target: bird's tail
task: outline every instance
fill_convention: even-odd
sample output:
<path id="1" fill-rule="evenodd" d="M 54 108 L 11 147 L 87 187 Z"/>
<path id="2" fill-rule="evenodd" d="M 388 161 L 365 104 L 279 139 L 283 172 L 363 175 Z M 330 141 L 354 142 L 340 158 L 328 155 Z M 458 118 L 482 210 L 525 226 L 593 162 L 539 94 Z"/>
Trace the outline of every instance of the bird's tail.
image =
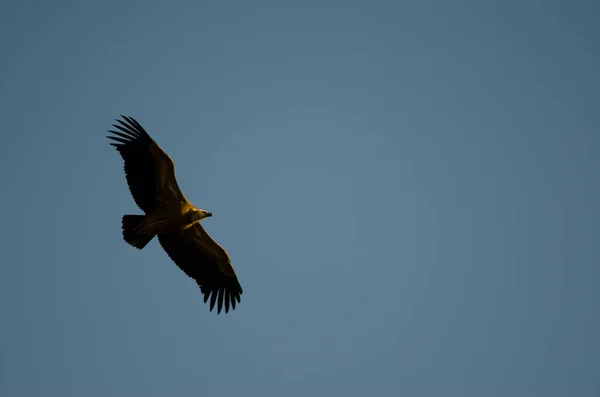
<path id="1" fill-rule="evenodd" d="M 123 237 L 126 242 L 136 248 L 142 249 L 151 241 L 155 234 L 147 234 L 139 232 L 139 227 L 146 216 L 142 215 L 124 215 L 122 219 Z"/>

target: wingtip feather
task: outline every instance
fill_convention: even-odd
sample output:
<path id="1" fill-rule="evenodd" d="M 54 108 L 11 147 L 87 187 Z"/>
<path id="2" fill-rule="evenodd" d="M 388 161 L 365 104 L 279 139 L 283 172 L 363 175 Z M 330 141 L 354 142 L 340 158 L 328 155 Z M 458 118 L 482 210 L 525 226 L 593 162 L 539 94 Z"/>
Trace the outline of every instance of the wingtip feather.
<path id="1" fill-rule="evenodd" d="M 216 301 L 217 296 L 217 292 L 216 290 L 212 290 L 212 294 L 210 304 L 210 310 L 211 312 L 214 308 Z"/>

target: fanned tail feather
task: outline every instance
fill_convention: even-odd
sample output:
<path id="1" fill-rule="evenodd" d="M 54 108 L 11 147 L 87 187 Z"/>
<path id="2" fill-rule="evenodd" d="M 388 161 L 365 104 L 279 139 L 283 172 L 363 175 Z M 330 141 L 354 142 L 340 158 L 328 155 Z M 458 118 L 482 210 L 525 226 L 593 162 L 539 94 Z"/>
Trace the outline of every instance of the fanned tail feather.
<path id="1" fill-rule="evenodd" d="M 145 217 L 144 215 L 124 215 L 122 220 L 123 236 L 124 240 L 129 244 L 138 249 L 142 249 L 153 239 L 154 235 L 143 234 L 136 231 L 135 229 L 138 227 Z"/>

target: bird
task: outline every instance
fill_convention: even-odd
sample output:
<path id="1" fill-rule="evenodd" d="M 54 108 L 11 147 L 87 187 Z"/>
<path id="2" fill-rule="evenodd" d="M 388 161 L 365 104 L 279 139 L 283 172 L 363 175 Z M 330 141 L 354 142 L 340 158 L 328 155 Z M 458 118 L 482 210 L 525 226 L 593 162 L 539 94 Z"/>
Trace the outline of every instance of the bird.
<path id="1" fill-rule="evenodd" d="M 108 130 L 107 138 L 111 139 L 110 145 L 114 146 L 123 159 L 126 181 L 134 201 L 144 213 L 143 215 L 123 215 L 122 220 L 122 238 L 130 245 L 141 250 L 156 236 L 160 244 L 169 257 L 183 272 L 197 283 L 204 297 L 205 304 L 210 300 L 210 313 L 216 305 L 218 315 L 224 309 L 225 314 L 236 308 L 236 304 L 240 302 L 243 291 L 231 262 L 228 252 L 207 233 L 201 223 L 204 219 L 212 217 L 212 213 L 196 207 L 186 199 L 176 179 L 174 161 L 150 136 L 137 120 L 132 117 L 120 115 L 121 119 L 115 119 L 114 130 Z"/>

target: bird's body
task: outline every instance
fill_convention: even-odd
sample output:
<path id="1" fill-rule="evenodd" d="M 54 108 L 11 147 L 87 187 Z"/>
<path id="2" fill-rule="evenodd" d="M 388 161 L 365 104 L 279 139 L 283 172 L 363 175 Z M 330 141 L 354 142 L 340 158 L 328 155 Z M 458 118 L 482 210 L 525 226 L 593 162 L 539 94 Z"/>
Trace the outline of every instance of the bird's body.
<path id="1" fill-rule="evenodd" d="M 171 197 L 162 202 L 158 208 L 151 213 L 146 215 L 140 225 L 147 233 L 154 235 L 180 231 L 189 228 L 198 220 L 194 215 L 200 210 L 195 207 L 187 200 L 182 201 L 174 197 Z"/>
<path id="2" fill-rule="evenodd" d="M 124 241 L 141 250 L 156 236 L 169 257 L 190 277 L 198 283 L 206 303 L 210 297 L 210 311 L 216 306 L 219 314 L 225 302 L 225 312 L 229 311 L 230 306 L 235 310 L 236 302 L 240 302 L 241 288 L 227 252 L 209 236 L 200 223 L 202 219 L 212 216 L 209 212 L 196 207 L 187 200 L 178 185 L 174 170 L 174 162 L 152 139 L 134 118 L 122 116 L 125 121 L 117 120 L 120 125 L 112 124 L 118 131 L 108 131 L 115 135 L 107 137 L 119 143 L 112 143 L 124 159 L 126 179 L 135 202 L 146 215 L 124 215 L 122 223 Z"/>

